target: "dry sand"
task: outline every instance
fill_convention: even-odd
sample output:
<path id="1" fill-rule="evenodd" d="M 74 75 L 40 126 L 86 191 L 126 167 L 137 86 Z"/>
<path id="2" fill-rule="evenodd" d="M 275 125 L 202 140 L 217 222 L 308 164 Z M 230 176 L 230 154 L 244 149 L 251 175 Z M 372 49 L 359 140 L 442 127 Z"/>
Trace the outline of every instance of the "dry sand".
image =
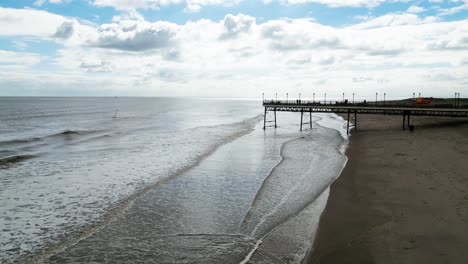
<path id="1" fill-rule="evenodd" d="M 349 161 L 341 176 L 331 187 L 331 191 L 327 207 L 321 219 L 318 235 L 315 241 L 314 250 L 309 263 L 468 263 L 468 120 L 458 119 L 457 121 L 436 117 L 412 117 L 412 122 L 416 127 L 414 133 L 401 130 L 402 116 L 359 115 L 358 132 L 353 133 L 347 153 Z"/>

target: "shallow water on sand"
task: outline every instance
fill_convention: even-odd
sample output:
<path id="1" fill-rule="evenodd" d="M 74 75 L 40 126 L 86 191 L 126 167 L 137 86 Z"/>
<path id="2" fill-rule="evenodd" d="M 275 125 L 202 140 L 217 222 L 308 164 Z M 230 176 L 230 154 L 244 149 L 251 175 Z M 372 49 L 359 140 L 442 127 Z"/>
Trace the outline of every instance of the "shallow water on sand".
<path id="1" fill-rule="evenodd" d="M 328 186 L 341 171 L 346 158 L 338 151 L 343 141 L 336 130 L 317 128 L 312 133 L 306 132 L 300 134 L 295 126 L 283 129 L 263 131 L 258 125 L 253 132 L 223 146 L 197 166 L 151 191 L 135 202 L 125 215 L 108 225 L 101 231 L 50 259 L 50 263 L 64 263 L 97 261 L 109 263 L 129 261 L 163 263 L 239 263 L 249 260 L 253 263 L 300 263 L 309 251 L 320 215 L 325 205 L 328 193 Z"/>
<path id="2" fill-rule="evenodd" d="M 49 125 L 44 133 L 41 123 L 25 110 L 23 124 L 7 115 L 0 116 L 11 126 L 0 126 L 0 154 L 2 158 L 27 155 L 32 157 L 12 161 L 7 159 L 0 171 L 0 181 L 5 184 L 0 191 L 0 225 L 9 232 L 0 239 L 1 259 L 7 263 L 27 254 L 25 262 L 45 259 L 49 263 L 95 262 L 100 263 L 247 263 L 300 263 L 310 249 L 319 217 L 326 203 L 329 185 L 340 173 L 346 161 L 342 151 L 346 143 L 342 135 L 343 121 L 334 115 L 314 114 L 314 130 L 299 132 L 298 114 L 278 113 L 280 128 L 263 130 L 257 116 L 262 110 L 259 102 L 211 100 L 194 101 L 178 99 L 165 106 L 165 100 L 156 99 L 128 99 L 119 106 L 120 119 L 109 121 L 109 111 L 103 115 L 111 101 L 93 110 L 93 114 L 78 115 L 79 110 L 69 110 L 70 114 L 62 115 L 54 108 L 39 116 Z M 37 132 L 19 132 L 16 137 L 10 130 L 21 130 L 25 123 Z M 90 102 L 77 102 L 77 109 L 90 108 Z M 182 110 L 173 108 L 174 103 L 189 112 L 181 118 Z M 156 105 L 149 111 L 147 106 L 137 110 L 143 103 Z"/>
<path id="3" fill-rule="evenodd" d="M 249 131 L 257 121 L 256 117 L 261 109 L 258 102 L 246 101 L 189 99 L 143 98 L 0 98 L 0 228 L 2 232 L 0 239 L 0 262 L 10 263 L 25 255 L 36 251 L 51 242 L 67 240 L 72 232 L 88 232 L 87 226 L 98 221 L 119 203 L 124 203 L 150 186 L 174 176 L 197 162 L 219 146 Z M 117 108 L 117 118 L 112 118 Z"/>

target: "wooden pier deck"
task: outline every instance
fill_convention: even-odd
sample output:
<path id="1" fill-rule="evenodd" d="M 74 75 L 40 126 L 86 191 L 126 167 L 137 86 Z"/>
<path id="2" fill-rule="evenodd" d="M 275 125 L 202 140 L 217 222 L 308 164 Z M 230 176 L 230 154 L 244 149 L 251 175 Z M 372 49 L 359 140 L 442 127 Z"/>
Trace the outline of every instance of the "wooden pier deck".
<path id="1" fill-rule="evenodd" d="M 353 113 L 355 120 L 354 127 L 357 131 L 357 114 L 364 114 L 391 115 L 403 115 L 402 129 L 404 130 L 410 126 L 410 116 L 427 116 L 450 117 L 468 117 L 468 110 L 467 106 L 433 105 L 419 105 L 385 104 L 385 102 L 367 103 L 355 103 L 333 102 L 328 103 L 294 100 L 296 101 L 268 100 L 264 100 L 263 105 L 265 109 L 264 118 L 264 130 L 268 127 L 277 127 L 276 111 L 291 112 L 301 112 L 301 117 L 300 130 L 302 131 L 303 125 L 308 124 L 312 129 L 312 113 L 339 113 L 348 115 L 347 128 L 349 134 L 350 117 Z M 304 122 L 304 115 L 306 115 L 306 122 Z"/>

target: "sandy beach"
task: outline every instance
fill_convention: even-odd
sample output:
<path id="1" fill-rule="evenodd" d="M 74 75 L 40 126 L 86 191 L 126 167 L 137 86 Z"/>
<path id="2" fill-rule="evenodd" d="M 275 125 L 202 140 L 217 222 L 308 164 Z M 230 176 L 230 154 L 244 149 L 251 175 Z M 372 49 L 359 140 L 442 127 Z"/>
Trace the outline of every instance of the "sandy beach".
<path id="1" fill-rule="evenodd" d="M 424 117 L 413 117 L 412 122 L 416 128 L 414 133 L 401 130 L 402 116 L 370 116 L 360 115 L 358 119 L 358 131 L 353 133 L 347 153 L 349 161 L 342 174 L 331 187 L 329 201 L 322 216 L 312 255 L 309 263 L 468 263 L 468 120 Z"/>

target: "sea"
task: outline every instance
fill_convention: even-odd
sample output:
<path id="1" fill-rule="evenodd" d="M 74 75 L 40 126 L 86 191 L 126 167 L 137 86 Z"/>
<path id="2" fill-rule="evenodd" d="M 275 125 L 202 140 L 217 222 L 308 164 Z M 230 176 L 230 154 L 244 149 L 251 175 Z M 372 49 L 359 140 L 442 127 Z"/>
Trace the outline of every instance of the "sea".
<path id="1" fill-rule="evenodd" d="M 300 113 L 277 112 L 277 128 L 269 127 L 263 130 L 263 109 L 261 101 L 252 99 L 92 97 L 0 97 L 0 263 L 304 263 L 311 252 L 320 216 L 327 202 L 330 184 L 339 176 L 347 161 L 344 153 L 347 143 L 345 123 L 341 117 L 326 113 L 313 113 L 312 129 L 299 130 Z"/>

